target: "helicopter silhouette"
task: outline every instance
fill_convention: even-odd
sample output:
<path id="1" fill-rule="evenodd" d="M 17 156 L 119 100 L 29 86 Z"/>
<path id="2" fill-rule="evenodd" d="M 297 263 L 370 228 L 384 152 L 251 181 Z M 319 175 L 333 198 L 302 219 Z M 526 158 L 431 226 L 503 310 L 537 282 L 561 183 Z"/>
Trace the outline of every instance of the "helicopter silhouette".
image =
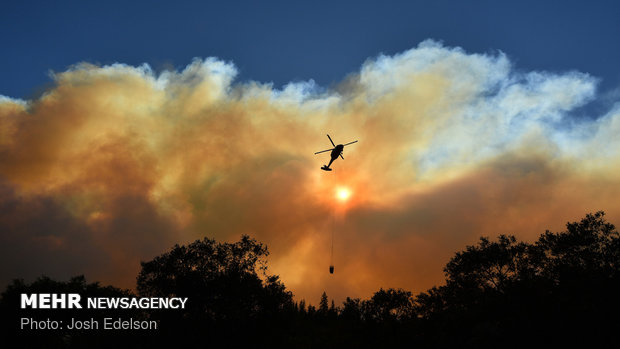
<path id="1" fill-rule="evenodd" d="M 356 140 L 345 144 L 341 144 L 335 145 L 328 133 L 327 136 L 334 147 L 334 148 L 329 149 L 321 151 L 315 153 L 315 155 L 321 153 L 329 151 L 331 151 L 331 159 L 328 165 L 325 165 L 321 167 L 322 170 L 327 171 L 333 171 L 330 167 L 331 165 L 339 156 L 344 160 L 343 154 L 342 156 L 344 146 L 350 145 L 359 141 Z"/>

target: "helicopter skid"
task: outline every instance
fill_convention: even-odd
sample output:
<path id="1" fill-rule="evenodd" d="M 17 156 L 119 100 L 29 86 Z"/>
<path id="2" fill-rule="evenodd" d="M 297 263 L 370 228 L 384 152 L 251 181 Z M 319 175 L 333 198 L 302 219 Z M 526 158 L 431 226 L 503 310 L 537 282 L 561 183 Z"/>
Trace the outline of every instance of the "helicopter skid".
<path id="1" fill-rule="evenodd" d="M 324 166 L 321 167 L 322 170 L 327 171 L 332 171 L 332 169 L 324 165 Z"/>

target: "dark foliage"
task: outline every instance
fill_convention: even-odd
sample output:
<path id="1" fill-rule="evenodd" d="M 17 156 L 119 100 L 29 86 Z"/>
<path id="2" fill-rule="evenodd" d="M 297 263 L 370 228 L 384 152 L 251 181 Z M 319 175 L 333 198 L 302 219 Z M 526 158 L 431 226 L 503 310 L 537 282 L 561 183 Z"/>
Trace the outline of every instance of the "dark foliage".
<path id="1" fill-rule="evenodd" d="M 286 325 L 286 318 L 294 308 L 291 294 L 279 280 L 278 276 L 268 275 L 265 260 L 268 254 L 267 247 L 244 235 L 241 240 L 235 243 L 218 243 L 210 239 L 198 240 L 186 246 L 175 246 L 171 251 L 142 264 L 142 269 L 137 278 L 137 289 L 140 296 L 149 297 L 189 297 L 185 309 L 176 311 L 164 310 L 152 313 L 152 318 L 161 321 L 161 342 L 173 337 L 176 345 L 180 339 L 189 343 L 199 342 L 208 337 L 211 342 L 224 343 L 237 346 L 259 343 L 279 344 L 280 338 L 279 328 Z"/>
<path id="2" fill-rule="evenodd" d="M 380 289 L 369 300 L 347 298 L 339 308 L 324 292 L 317 307 L 292 300 L 292 295 L 275 276 L 267 274 L 265 246 L 246 236 L 236 243 L 219 243 L 206 239 L 184 246 L 175 246 L 171 251 L 143 264 L 138 279 L 138 295 L 151 297 L 190 297 L 186 309 L 153 311 L 134 316 L 160 320 L 161 329 L 144 337 L 119 338 L 136 347 L 172 346 L 281 347 L 426 347 L 444 348 L 465 347 L 496 347 L 580 345 L 586 347 L 612 347 L 619 341 L 620 315 L 620 237 L 614 226 L 604 220 L 604 212 L 586 215 L 582 221 L 567 224 L 567 231 L 556 233 L 546 232 L 534 243 L 519 242 L 514 236 L 500 236 L 496 239 L 481 238 L 479 243 L 455 254 L 445 267 L 446 282 L 416 296 L 402 289 Z M 20 292 L 78 292 L 82 294 L 111 295 L 128 294 L 128 291 L 86 283 L 82 277 L 63 283 L 43 278 L 30 285 L 17 280 L 5 290 L 0 303 L 5 329 L 14 325 Z M 94 334 L 87 338 L 83 333 L 63 333 L 23 339 L 46 346 L 80 346 L 85 343 L 95 343 L 89 347 L 111 343 L 109 334 Z M 35 311 L 32 316 L 46 316 Z"/>
<path id="3" fill-rule="evenodd" d="M 521 344 L 534 343 L 556 346 L 560 344 L 573 345 L 578 344 L 589 347 L 603 346 L 618 342 L 620 323 L 618 295 L 620 291 L 619 264 L 619 236 L 613 225 L 605 222 L 603 212 L 586 215 L 582 221 L 567 224 L 567 231 L 558 233 L 545 232 L 534 244 L 519 243 L 513 236 L 501 236 L 494 243 L 483 237 L 477 246 L 468 246 L 466 250 L 458 253 L 445 267 L 446 285 L 429 290 L 416 298 L 416 313 L 424 322 L 423 337 L 427 344 L 439 347 L 465 346 L 474 347 L 516 346 Z"/>

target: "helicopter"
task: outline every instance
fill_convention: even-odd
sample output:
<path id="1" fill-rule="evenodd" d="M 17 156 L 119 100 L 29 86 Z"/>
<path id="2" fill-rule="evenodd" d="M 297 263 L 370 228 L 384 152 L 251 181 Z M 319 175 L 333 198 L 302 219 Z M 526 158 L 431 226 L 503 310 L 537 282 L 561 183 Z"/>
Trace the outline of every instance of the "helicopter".
<path id="1" fill-rule="evenodd" d="M 327 136 L 334 147 L 334 148 L 329 149 L 321 151 L 315 153 L 315 155 L 321 153 L 329 151 L 331 151 L 331 159 L 328 165 L 324 165 L 320 168 L 325 171 L 333 171 L 330 167 L 334 160 L 336 160 L 339 156 L 344 160 L 343 154 L 342 156 L 344 146 L 350 145 L 359 141 L 356 140 L 345 144 L 341 144 L 335 145 L 328 133 Z"/>

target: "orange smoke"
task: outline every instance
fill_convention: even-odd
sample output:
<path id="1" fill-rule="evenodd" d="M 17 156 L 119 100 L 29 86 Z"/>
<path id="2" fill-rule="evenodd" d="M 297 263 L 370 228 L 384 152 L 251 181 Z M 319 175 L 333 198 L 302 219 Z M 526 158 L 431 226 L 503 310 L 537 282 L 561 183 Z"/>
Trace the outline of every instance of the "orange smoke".
<path id="1" fill-rule="evenodd" d="M 196 60 L 183 70 L 154 74 L 147 65 L 135 67 L 119 64 L 102 67 L 80 64 L 55 76 L 56 85 L 37 100 L 21 101 L 0 97 L 0 177 L 1 281 L 17 277 L 31 279 L 43 273 L 59 279 L 84 272 L 90 279 L 132 288 L 142 260 L 148 260 L 173 246 L 206 236 L 229 242 L 246 233 L 269 245 L 271 273 L 279 274 L 297 298 L 316 302 L 323 291 L 340 302 L 346 296 L 366 298 L 381 287 L 400 287 L 418 292 L 442 282 L 442 267 L 454 253 L 483 236 L 511 233 L 529 241 L 548 228 L 556 230 L 587 213 L 605 209 L 612 223 L 620 218 L 620 145 L 616 136 L 620 130 L 620 108 L 579 123 L 569 121 L 571 111 L 595 98 L 596 79 L 581 73 L 552 74 L 514 72 L 506 56 L 471 54 L 427 40 L 415 48 L 392 57 L 382 56 L 366 61 L 359 71 L 333 90 L 323 91 L 310 82 L 291 83 L 281 90 L 255 82 L 234 83 L 236 67 L 216 59 Z M 337 143 L 357 139 L 333 165 L 332 173 L 319 170 L 329 160 L 327 154 L 312 155 L 329 144 L 324 133 L 329 133 Z M 332 232 L 334 236 L 335 275 L 328 274 Z M 347 201 L 334 198 L 339 187 L 349 189 Z"/>

